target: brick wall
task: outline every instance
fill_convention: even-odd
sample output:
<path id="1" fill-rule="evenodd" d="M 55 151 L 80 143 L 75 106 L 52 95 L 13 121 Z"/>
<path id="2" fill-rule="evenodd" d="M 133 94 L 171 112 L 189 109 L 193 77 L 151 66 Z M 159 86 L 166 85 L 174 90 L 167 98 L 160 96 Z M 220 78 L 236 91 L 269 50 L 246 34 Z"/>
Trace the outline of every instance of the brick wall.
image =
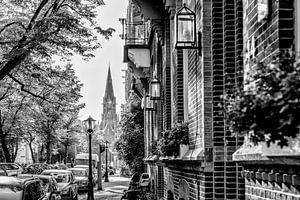
<path id="1" fill-rule="evenodd" d="M 186 168 L 180 164 L 174 166 L 167 164 L 164 170 L 164 179 L 165 199 L 169 190 L 173 192 L 175 199 L 179 199 L 182 192 L 180 188 L 182 180 L 188 182 L 189 192 L 189 197 L 184 199 L 244 199 L 244 180 L 240 174 L 241 168 L 236 163 L 232 161 L 232 155 L 241 144 L 241 140 L 231 136 L 225 123 L 224 108 L 224 101 L 221 96 L 226 92 L 230 93 L 239 86 L 241 87 L 243 78 L 242 72 L 243 66 L 242 51 L 243 47 L 242 16 L 242 0 L 233 1 L 231 0 L 203 0 L 196 3 L 197 31 L 201 31 L 202 39 L 201 57 L 197 50 L 188 50 L 188 101 L 190 150 L 201 149 L 205 154 L 205 160 L 195 168 Z M 178 74 L 179 66 L 182 63 L 180 58 L 181 54 L 178 51 L 174 58 L 176 68 L 173 75 L 175 91 L 178 86 Z M 175 113 L 177 118 L 178 108 Z M 168 185 L 171 181 L 172 186 Z M 178 95 L 174 90 L 174 94 Z"/>
<path id="2" fill-rule="evenodd" d="M 170 34 L 170 20 L 169 15 L 165 14 L 164 36 L 165 40 L 165 44 L 163 48 L 163 52 L 162 59 L 163 59 L 162 74 L 164 93 L 163 96 L 164 100 L 163 109 L 163 125 L 164 129 L 167 129 L 171 127 L 171 76 L 171 48 L 171 44 L 170 37 L 168 37 Z"/>
<path id="3" fill-rule="evenodd" d="M 189 121 L 189 130 L 190 148 L 194 149 L 197 146 L 203 148 L 203 116 L 203 88 L 203 75 L 201 59 L 199 58 L 198 51 L 194 50 L 190 50 L 188 54 L 188 98 L 189 100 L 188 105 L 189 111 L 188 109 Z"/>
<path id="4" fill-rule="evenodd" d="M 232 155 L 240 145 L 237 138 L 232 136 L 224 120 L 225 115 L 223 111 L 225 104 L 221 96 L 225 93 L 230 94 L 235 90 L 241 80 L 240 69 L 241 71 L 241 42 L 242 38 L 241 31 L 242 27 L 241 14 L 236 10 L 240 9 L 241 3 L 240 1 L 223 0 L 212 0 L 212 53 L 213 79 L 212 83 L 213 87 L 213 136 L 213 163 L 214 199 L 244 199 L 243 193 L 244 187 L 243 179 L 240 177 L 239 172 L 241 169 L 236 163 L 232 161 Z"/>
<path id="5" fill-rule="evenodd" d="M 255 38 L 255 56 L 249 59 L 246 59 L 245 62 L 250 67 L 256 64 L 256 62 L 263 62 L 266 64 L 270 63 L 275 55 L 281 50 L 291 48 L 293 43 L 294 35 L 294 19 L 293 4 L 294 0 L 279 1 L 275 0 L 268 0 L 268 13 L 269 11 L 268 17 L 260 22 L 258 20 L 258 5 L 256 0 L 249 0 L 248 4 L 244 3 L 245 23 L 245 36 L 244 41 L 245 47 L 245 51 L 249 51 L 246 47 L 247 41 L 253 37 Z"/>
<path id="6" fill-rule="evenodd" d="M 273 199 L 288 200 L 296 200 L 300 199 L 300 175 L 299 166 L 293 165 L 283 165 L 273 164 L 272 166 L 261 163 L 259 167 L 252 164 L 246 166 L 245 170 L 242 174 L 246 181 L 246 189 L 245 193 L 246 197 L 246 200 L 258 199 L 267 200 Z"/>
<path id="7" fill-rule="evenodd" d="M 257 62 L 263 62 L 264 64 L 268 64 L 273 60 L 277 53 L 283 50 L 291 48 L 293 44 L 294 30 L 294 12 L 293 8 L 294 4 L 294 0 L 279 1 L 275 0 L 268 0 L 268 17 L 259 22 L 258 19 L 258 2 L 255 0 L 250 0 L 247 2 L 245 1 L 243 6 L 244 12 L 244 48 L 246 53 L 249 52 L 249 48 L 246 43 L 253 38 L 255 42 L 254 47 L 253 55 L 249 56 L 245 56 L 244 63 L 247 70 L 253 69 Z M 300 199 L 299 184 L 300 186 L 299 177 L 300 173 L 297 166 L 285 163 L 284 165 L 277 165 L 271 162 L 267 164 L 263 162 L 255 161 L 250 159 L 247 164 L 243 164 L 245 171 L 242 173 L 245 178 L 245 196 L 246 200 L 259 199 L 267 200 L 272 199 L 288 200 Z M 277 159 L 272 159 L 274 163 Z M 284 159 L 284 156 L 279 160 Z"/>
<path id="8" fill-rule="evenodd" d="M 211 200 L 213 199 L 213 191 L 212 187 L 213 187 L 212 173 L 203 173 L 205 172 L 199 173 L 199 171 L 179 170 L 175 168 L 166 168 L 164 169 L 165 177 L 164 181 L 165 183 L 165 191 L 169 191 L 170 189 L 174 195 L 174 199 L 180 199 L 178 198 L 182 197 L 185 199 L 192 200 L 196 200 L 200 199 Z M 188 185 L 189 189 L 187 193 L 183 194 L 179 191 L 182 189 L 180 183 L 182 180 L 186 181 Z M 164 197 L 164 199 L 167 199 L 167 192 L 165 192 Z"/>
<path id="9" fill-rule="evenodd" d="M 184 120 L 184 106 L 183 87 L 183 69 L 184 71 L 183 64 L 183 50 L 174 50 L 172 54 L 173 63 L 172 78 L 173 99 L 172 106 L 173 104 L 172 112 L 173 110 L 172 117 L 173 124 L 178 124 L 176 123 L 180 121 L 183 122 Z"/>

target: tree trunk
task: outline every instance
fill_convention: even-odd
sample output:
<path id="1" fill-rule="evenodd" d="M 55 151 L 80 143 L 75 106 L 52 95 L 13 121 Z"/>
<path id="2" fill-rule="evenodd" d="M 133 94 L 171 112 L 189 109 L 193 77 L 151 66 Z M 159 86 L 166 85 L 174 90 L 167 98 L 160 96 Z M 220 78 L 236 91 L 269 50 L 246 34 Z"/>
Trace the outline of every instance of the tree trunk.
<path id="1" fill-rule="evenodd" d="M 65 151 L 64 160 L 64 164 L 68 163 L 67 162 L 68 156 L 68 145 L 65 145 Z"/>
<path id="2" fill-rule="evenodd" d="M 13 153 L 12 158 L 12 162 L 15 162 L 16 157 L 18 152 L 19 146 L 18 138 L 15 145 L 15 151 Z"/>
<path id="3" fill-rule="evenodd" d="M 42 143 L 40 151 L 40 155 L 39 162 L 43 162 L 43 154 L 44 150 L 44 146 Z"/>
<path id="4" fill-rule="evenodd" d="M 11 156 L 7 145 L 6 142 L 6 136 L 4 134 L 2 129 L 0 129 L 0 130 L 1 146 L 4 153 L 5 158 L 6 162 L 11 163 L 9 162 L 13 162 L 11 160 Z"/>
<path id="5" fill-rule="evenodd" d="M 21 54 L 16 56 L 10 60 L 4 65 L 0 71 L 0 80 L 5 79 L 3 78 L 11 72 L 11 70 L 12 70 L 25 59 L 28 54 L 24 52 L 22 53 Z"/>
<path id="6" fill-rule="evenodd" d="M 46 162 L 49 163 L 51 162 L 51 142 L 48 141 L 46 144 Z"/>
<path id="7" fill-rule="evenodd" d="M 35 156 L 33 150 L 32 145 L 32 141 L 28 143 L 31 154 L 33 162 L 34 164 L 36 161 Z"/>

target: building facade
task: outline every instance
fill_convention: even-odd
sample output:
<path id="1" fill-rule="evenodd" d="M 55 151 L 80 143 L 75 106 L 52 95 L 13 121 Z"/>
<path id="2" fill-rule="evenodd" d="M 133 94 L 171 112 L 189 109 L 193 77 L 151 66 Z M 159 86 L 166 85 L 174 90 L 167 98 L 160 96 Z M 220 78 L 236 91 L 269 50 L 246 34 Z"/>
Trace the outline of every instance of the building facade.
<path id="1" fill-rule="evenodd" d="M 263 63 L 263 65 L 269 65 L 275 59 L 279 52 L 295 52 L 299 55 L 300 47 L 299 43 L 300 31 L 300 1 L 296 0 L 279 1 L 273 0 L 265 1 L 243 0 L 243 14 L 244 27 L 243 31 L 244 39 L 244 50 L 245 54 L 244 58 L 245 78 L 257 67 L 257 63 Z M 233 156 L 234 160 L 238 162 L 245 169 L 241 172 L 245 180 L 245 195 L 246 199 L 300 199 L 300 183 L 299 158 L 300 154 L 297 150 L 299 147 L 299 138 L 289 141 L 289 146 L 282 148 L 274 144 L 268 146 L 264 143 L 260 143 L 254 147 L 246 138 L 243 146 L 236 151 Z"/>
<path id="2" fill-rule="evenodd" d="M 159 199 L 244 199 L 244 180 L 240 174 L 241 168 L 232 159 L 232 155 L 242 143 L 242 139 L 231 136 L 225 123 L 223 94 L 229 92 L 242 85 L 243 77 L 242 69 L 243 65 L 242 55 L 243 51 L 243 18 L 242 1 L 214 0 L 197 0 L 193 1 L 171 0 L 129 0 L 127 19 L 124 20 L 125 31 L 123 36 L 125 40 L 124 55 L 124 61 L 127 62 L 135 78 L 139 80 L 142 86 L 142 95 L 144 104 L 145 130 L 145 163 L 147 163 L 147 170 L 151 177 L 151 189 Z M 160 157 L 153 153 L 153 143 L 161 137 L 163 132 L 186 121 L 189 127 L 189 143 L 188 148 L 182 147 L 179 157 Z M 176 14 L 185 4 L 190 9 L 195 13 L 197 38 L 194 49 L 175 48 L 176 38 Z M 152 82 L 157 79 L 161 82 L 160 99 L 152 100 L 148 98 L 152 93 Z"/>
<path id="3" fill-rule="evenodd" d="M 265 145 L 253 146 L 244 138 L 232 135 L 225 120 L 225 111 L 226 103 L 222 97 L 225 94 L 231 94 L 238 88 L 243 88 L 250 72 L 257 67 L 257 63 L 270 64 L 278 53 L 284 51 L 296 51 L 299 55 L 300 45 L 299 39 L 300 31 L 300 1 L 292 0 L 281 1 L 275 0 L 173 0 L 129 0 L 127 19 L 123 19 L 125 44 L 124 49 L 124 61 L 127 62 L 135 81 L 133 85 L 139 85 L 139 90 L 130 90 L 137 93 L 143 99 L 145 128 L 145 162 L 147 166 L 146 170 L 151 175 L 151 189 L 159 199 L 177 199 L 182 200 L 217 199 L 299 199 L 299 152 L 294 151 L 300 146 L 291 145 L 288 149 L 269 148 Z M 189 131 L 189 146 L 181 147 L 179 157 L 166 157 L 155 155 L 153 144 L 162 137 L 163 132 L 184 122 L 188 122 Z M 188 48 L 175 48 L 178 41 L 178 13 L 185 8 L 190 9 L 195 16 L 195 42 Z M 158 79 L 160 83 L 160 98 L 147 98 L 152 96 L 153 92 L 152 84 Z"/>

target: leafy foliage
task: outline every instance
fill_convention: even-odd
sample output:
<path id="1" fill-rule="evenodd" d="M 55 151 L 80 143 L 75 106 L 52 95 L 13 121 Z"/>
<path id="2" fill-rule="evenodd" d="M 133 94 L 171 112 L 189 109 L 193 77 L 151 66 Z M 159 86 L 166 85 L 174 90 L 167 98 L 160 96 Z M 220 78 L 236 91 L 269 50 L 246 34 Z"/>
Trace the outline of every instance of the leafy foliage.
<path id="1" fill-rule="evenodd" d="M 227 111 L 227 121 L 230 126 L 232 132 L 244 135 L 248 135 L 251 141 L 255 143 L 260 141 L 264 141 L 268 144 L 276 142 L 281 146 L 287 145 L 288 138 L 290 137 L 294 138 L 299 133 L 300 123 L 300 64 L 295 62 L 294 57 L 287 54 L 283 55 L 279 55 L 271 65 L 265 66 L 261 64 L 258 65 L 256 70 L 252 73 L 250 78 L 251 82 L 244 89 L 238 91 L 232 95 L 226 95 L 225 98 L 228 102 Z"/>
<path id="2" fill-rule="evenodd" d="M 0 15 L 0 81 L 14 69 L 24 62 L 31 60 L 33 65 L 36 64 L 36 58 L 52 59 L 53 56 L 57 56 L 64 60 L 68 60 L 68 58 L 74 54 L 78 54 L 87 59 L 94 56 L 92 51 L 100 47 L 96 33 L 103 36 L 107 39 L 112 36 L 113 28 L 103 29 L 97 25 L 96 12 L 97 7 L 103 5 L 103 0 L 43 0 L 39 1 L 25 0 L 20 1 L 2 0 L 0 3 L 1 8 Z"/>
<path id="3" fill-rule="evenodd" d="M 144 146 L 144 133 L 143 126 L 144 128 L 143 114 L 143 110 L 139 109 L 138 111 L 136 108 L 134 113 L 127 111 L 123 112 L 121 116 L 121 120 L 120 124 L 122 133 L 120 137 L 116 143 L 115 142 L 115 147 L 119 154 L 119 157 L 128 165 L 132 172 L 138 172 L 142 173 L 143 171 Z"/>
<path id="4" fill-rule="evenodd" d="M 15 152 L 12 152 L 13 149 L 17 150 L 19 142 L 27 142 L 32 151 L 32 145 L 38 143 L 41 147 L 40 157 L 49 161 L 51 156 L 51 149 L 59 140 L 59 136 L 62 132 L 73 131 L 73 126 L 67 119 L 72 118 L 72 122 L 77 118 L 78 112 L 84 105 L 78 104 L 78 101 L 81 96 L 80 91 L 82 84 L 78 81 L 74 71 L 70 65 L 63 67 L 57 66 L 51 70 L 47 67 L 52 63 L 41 63 L 39 69 L 35 70 L 35 77 L 30 73 L 26 73 L 26 70 L 20 69 L 14 71 L 14 78 L 19 80 L 25 85 L 21 85 L 8 77 L 1 81 L 0 94 L 0 128 L 1 148 L 3 151 L 7 162 L 15 160 Z M 30 88 L 36 95 L 32 95 L 21 90 L 21 87 Z M 38 154 L 32 152 L 32 157 L 35 162 L 34 154 Z M 16 138 L 12 142 L 11 138 Z M 43 153 L 46 149 L 46 155 Z"/>
<path id="5" fill-rule="evenodd" d="M 158 140 L 157 145 L 157 151 L 158 151 L 160 155 L 167 156 L 178 156 L 179 154 L 180 148 L 180 144 L 188 145 L 189 143 L 189 136 L 188 125 L 189 124 L 185 123 L 181 125 L 178 125 L 170 129 L 165 131 L 162 133 L 162 137 Z"/>

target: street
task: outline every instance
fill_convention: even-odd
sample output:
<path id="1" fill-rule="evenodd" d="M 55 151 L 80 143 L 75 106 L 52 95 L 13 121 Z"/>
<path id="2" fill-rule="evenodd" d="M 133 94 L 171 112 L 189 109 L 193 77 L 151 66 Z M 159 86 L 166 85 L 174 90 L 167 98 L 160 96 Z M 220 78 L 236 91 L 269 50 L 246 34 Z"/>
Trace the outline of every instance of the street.
<path id="1" fill-rule="evenodd" d="M 115 200 L 120 199 L 123 193 L 123 190 L 127 189 L 129 184 L 130 178 L 123 177 L 119 175 L 111 175 L 113 176 L 109 176 L 109 182 L 103 182 L 103 186 L 102 184 L 103 189 L 104 190 L 100 191 L 95 188 L 94 190 L 94 194 L 95 200 Z M 85 192 L 79 194 L 79 200 L 86 200 L 87 198 L 87 192 Z"/>

